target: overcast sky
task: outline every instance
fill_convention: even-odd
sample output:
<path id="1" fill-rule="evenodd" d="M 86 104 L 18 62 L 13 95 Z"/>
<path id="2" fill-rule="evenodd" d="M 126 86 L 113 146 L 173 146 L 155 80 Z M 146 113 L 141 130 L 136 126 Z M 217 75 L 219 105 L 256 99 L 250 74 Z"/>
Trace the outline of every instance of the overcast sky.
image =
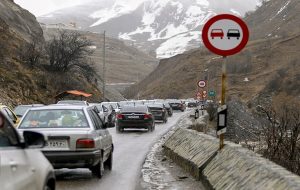
<path id="1" fill-rule="evenodd" d="M 80 4 L 81 3 L 89 1 L 90 0 L 13 0 L 22 7 L 28 10 L 32 13 L 37 16 L 40 16 L 59 9 L 71 6 Z"/>

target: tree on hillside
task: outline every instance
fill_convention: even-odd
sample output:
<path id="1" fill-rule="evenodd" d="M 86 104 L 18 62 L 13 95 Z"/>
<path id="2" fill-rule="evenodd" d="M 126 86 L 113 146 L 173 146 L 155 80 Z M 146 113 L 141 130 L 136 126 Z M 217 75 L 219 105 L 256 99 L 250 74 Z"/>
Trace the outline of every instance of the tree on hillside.
<path id="1" fill-rule="evenodd" d="M 36 41 L 38 40 L 33 40 L 33 41 L 28 43 L 24 43 L 19 49 L 19 58 L 22 62 L 27 64 L 32 67 L 37 66 L 40 62 L 40 61 L 43 56 L 43 47 Z"/>
<path id="2" fill-rule="evenodd" d="M 92 42 L 85 38 L 84 36 L 77 32 L 60 31 L 58 35 L 53 37 L 48 43 L 47 41 L 46 49 L 49 59 L 49 65 L 51 70 L 59 72 L 64 72 L 75 71 L 80 73 L 87 77 L 95 74 L 92 62 L 89 58 L 93 53 L 93 50 L 89 47 L 92 46 Z"/>
<path id="3" fill-rule="evenodd" d="M 262 143 L 264 148 L 260 151 L 263 155 L 263 156 L 285 167 L 291 171 L 295 173 L 300 174 L 300 116 L 299 103 L 296 101 L 289 98 L 283 98 L 282 104 L 277 101 L 275 106 L 265 107 L 259 106 L 259 112 L 263 118 L 263 128 L 261 131 Z M 282 99 L 282 97 L 279 98 Z"/>

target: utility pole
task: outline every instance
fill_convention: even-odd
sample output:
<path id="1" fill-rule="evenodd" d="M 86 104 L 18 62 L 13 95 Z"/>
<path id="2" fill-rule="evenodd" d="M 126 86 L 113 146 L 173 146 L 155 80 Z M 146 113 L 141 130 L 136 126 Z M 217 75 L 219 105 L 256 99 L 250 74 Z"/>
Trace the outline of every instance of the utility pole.
<path id="1" fill-rule="evenodd" d="M 103 99 L 105 102 L 106 98 L 105 100 L 106 90 L 106 31 L 104 31 L 103 36 Z"/>

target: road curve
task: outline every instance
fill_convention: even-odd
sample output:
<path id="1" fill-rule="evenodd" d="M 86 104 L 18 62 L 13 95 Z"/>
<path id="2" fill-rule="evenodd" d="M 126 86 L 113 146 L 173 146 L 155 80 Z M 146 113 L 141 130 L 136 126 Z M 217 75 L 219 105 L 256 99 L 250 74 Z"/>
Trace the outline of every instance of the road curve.
<path id="1" fill-rule="evenodd" d="M 65 169 L 56 171 L 57 183 L 57 190 L 95 190 L 99 189 L 106 190 L 135 190 L 141 174 L 140 169 L 148 152 L 153 144 L 173 126 L 174 126 L 183 114 L 182 112 L 177 112 L 169 119 L 167 124 L 157 124 L 155 132 L 149 133 L 145 131 L 131 130 L 120 134 L 116 133 L 115 129 L 110 129 L 110 133 L 112 134 L 115 147 L 113 171 L 106 171 L 104 177 L 100 180 L 92 176 L 90 171 L 86 169 L 79 169 L 73 170 Z"/>

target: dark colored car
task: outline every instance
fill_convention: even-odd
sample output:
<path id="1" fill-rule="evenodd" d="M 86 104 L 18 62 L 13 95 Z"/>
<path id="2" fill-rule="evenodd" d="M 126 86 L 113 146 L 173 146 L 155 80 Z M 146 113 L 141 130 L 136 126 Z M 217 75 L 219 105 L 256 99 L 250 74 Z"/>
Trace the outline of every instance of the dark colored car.
<path id="1" fill-rule="evenodd" d="M 168 118 L 168 114 L 166 109 L 163 104 L 155 103 L 157 104 L 149 104 L 148 106 L 150 110 L 156 121 L 164 121 L 162 122 L 167 123 Z"/>
<path id="2" fill-rule="evenodd" d="M 173 100 L 169 102 L 169 103 L 173 110 L 179 110 L 183 112 L 184 112 L 186 108 L 184 103 L 181 102 L 183 101 L 177 100 Z"/>
<path id="3" fill-rule="evenodd" d="M 117 114 L 117 125 L 116 130 L 119 132 L 123 132 L 125 128 L 126 129 L 132 128 L 141 129 L 148 129 L 149 133 L 155 130 L 155 121 L 153 116 L 148 107 L 144 105 L 132 106 L 128 105 L 130 106 L 123 106 L 119 114 Z"/>
<path id="4" fill-rule="evenodd" d="M 241 36 L 240 31 L 237 29 L 229 29 L 227 33 L 227 36 L 229 40 L 231 37 L 239 39 Z"/>
<path id="5" fill-rule="evenodd" d="M 193 108 L 198 107 L 199 103 L 196 101 L 192 101 L 188 102 L 188 106 L 187 104 L 188 108 Z"/>
<path id="6" fill-rule="evenodd" d="M 20 105 L 15 108 L 14 111 L 17 116 L 17 117 L 22 118 L 23 116 L 27 111 L 28 110 L 31 108 L 37 107 L 41 107 L 45 105 L 41 104 L 33 104 L 31 105 Z"/>

